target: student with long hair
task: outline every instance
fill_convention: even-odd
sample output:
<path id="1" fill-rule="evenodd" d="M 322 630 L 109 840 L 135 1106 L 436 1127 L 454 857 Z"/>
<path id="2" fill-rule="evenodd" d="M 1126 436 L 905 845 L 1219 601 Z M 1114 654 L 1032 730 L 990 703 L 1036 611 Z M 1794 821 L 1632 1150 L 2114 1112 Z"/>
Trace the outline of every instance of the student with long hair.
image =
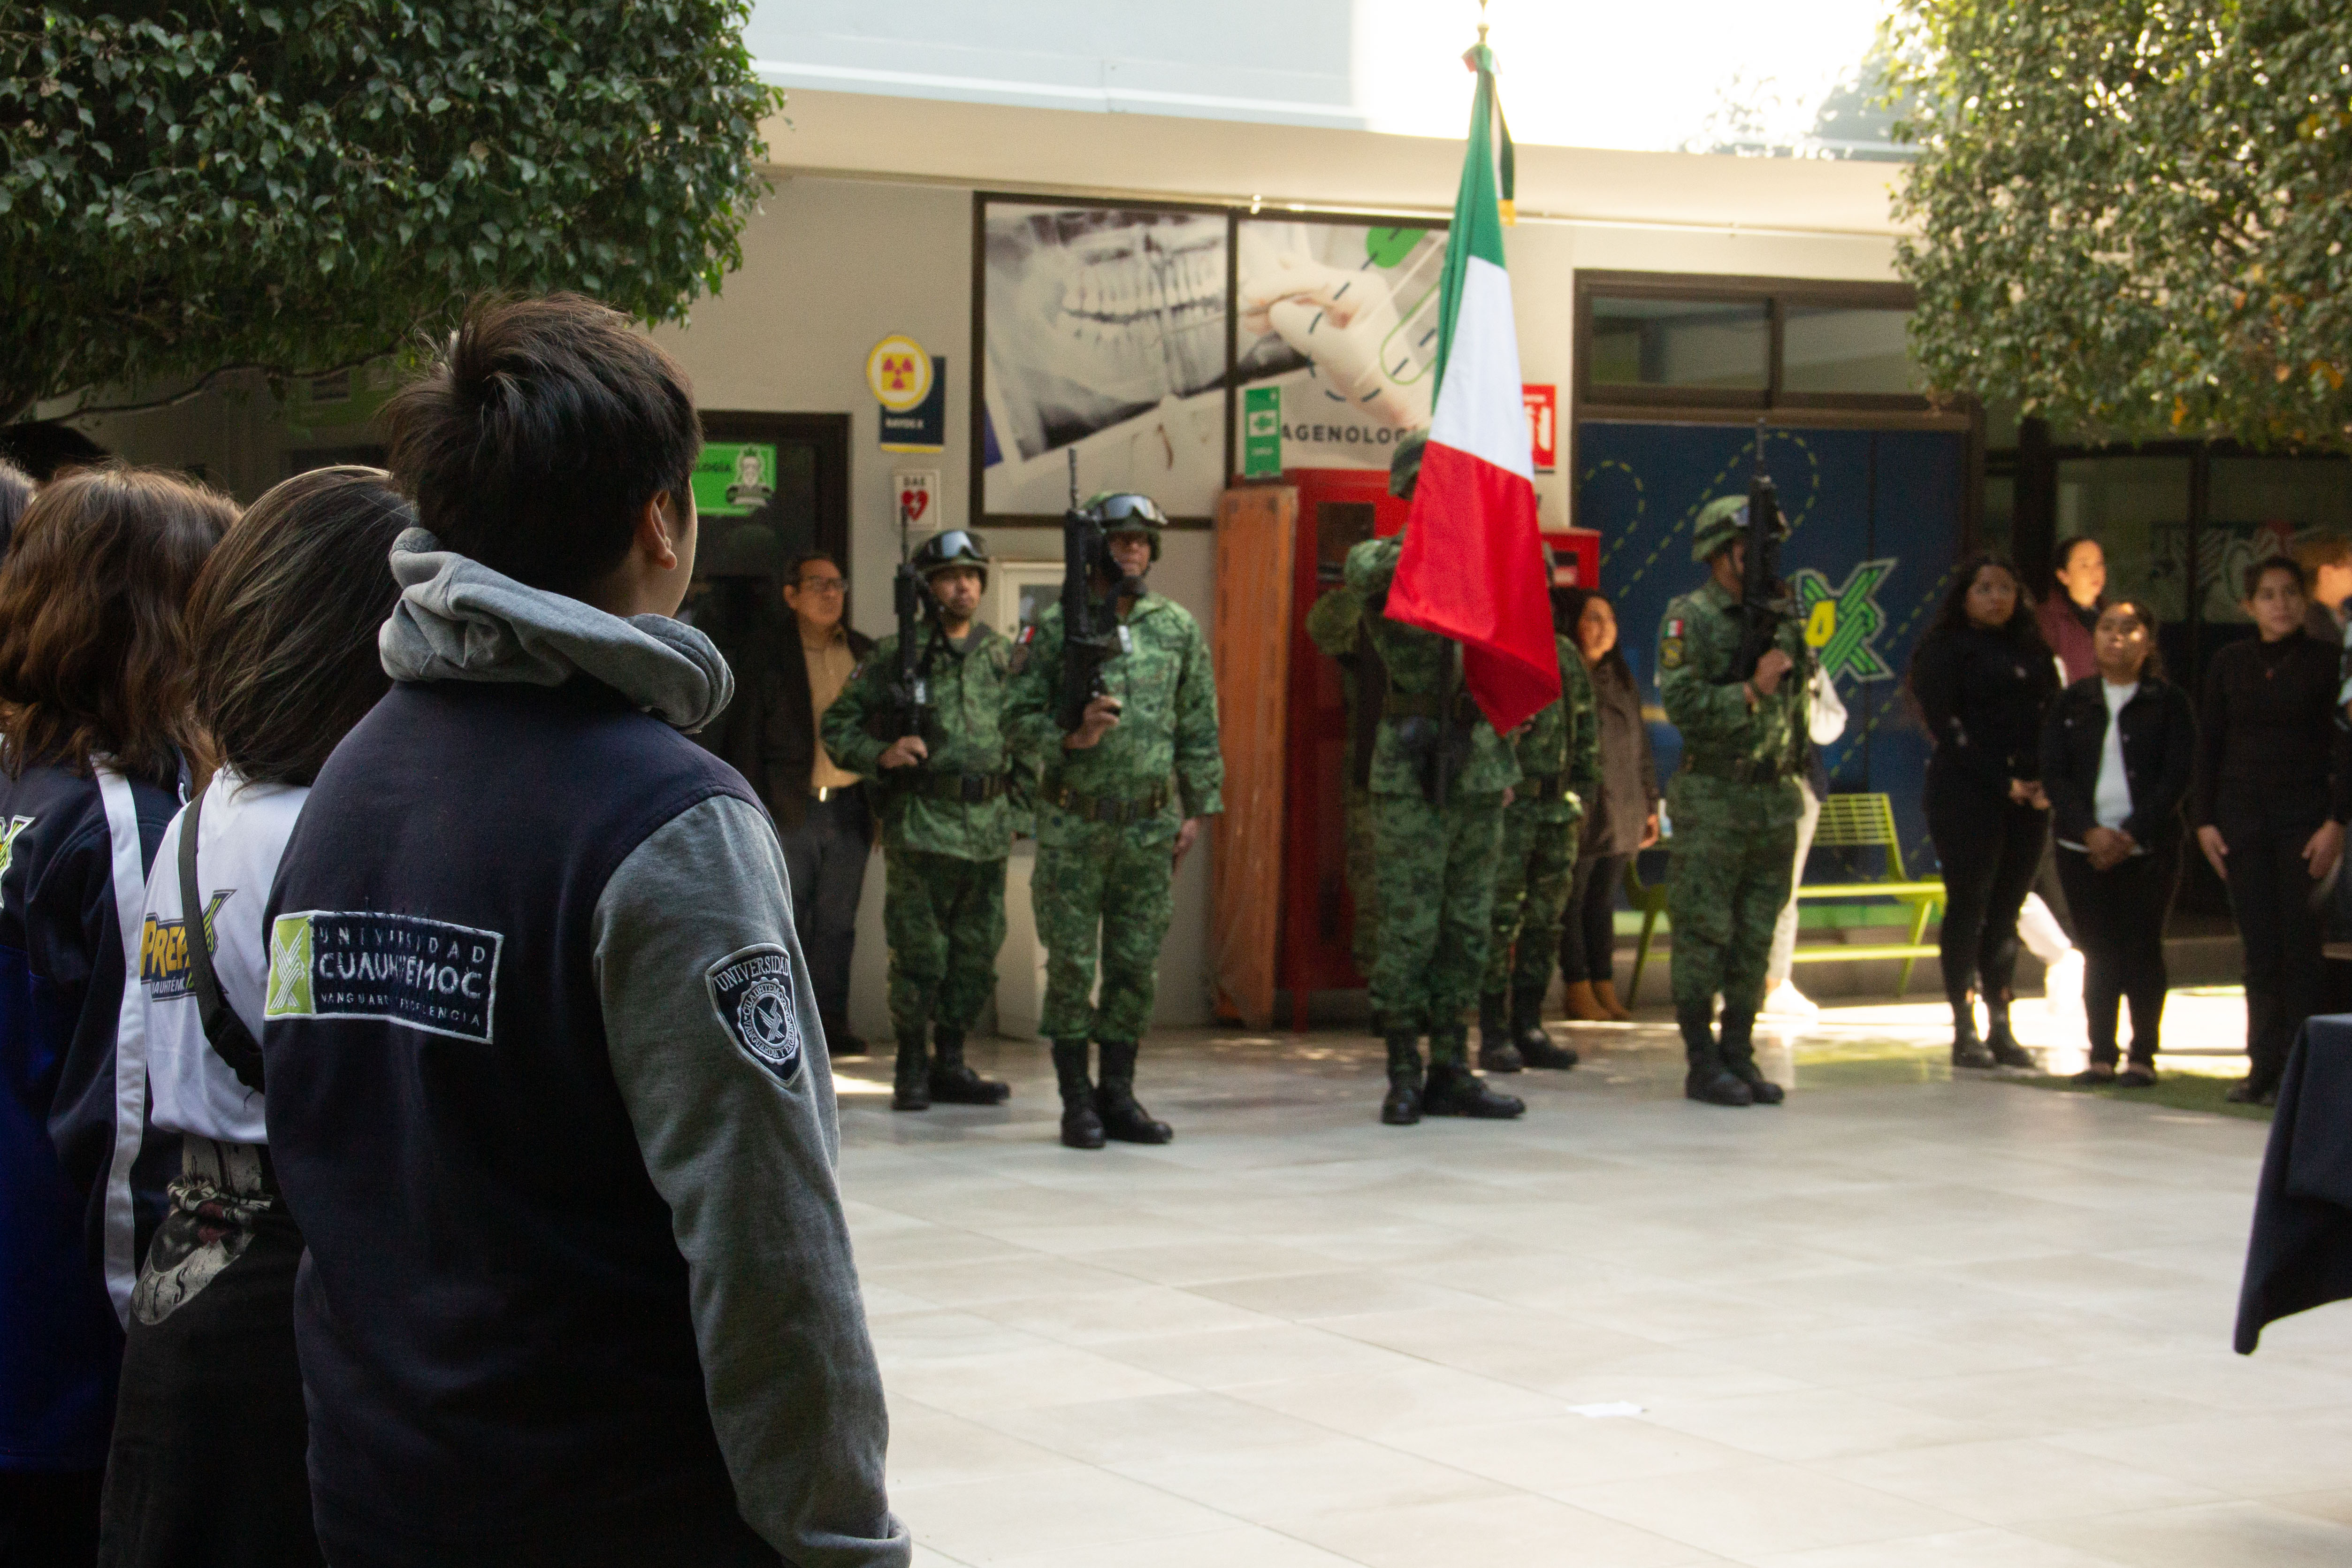
<path id="1" fill-rule="evenodd" d="M 182 1137 L 182 1169 L 135 1285 L 102 1516 L 101 1562 L 110 1568 L 289 1568 L 320 1562 L 304 1462 L 307 1427 L 293 1331 L 294 1279 L 304 1240 L 277 1188 L 268 1153 L 263 1072 L 257 1057 L 268 953 L 262 912 L 288 837 L 327 755 L 388 688 L 376 641 L 398 594 L 386 564 L 394 538 L 414 518 L 380 469 L 331 467 L 278 484 L 244 514 L 196 580 L 186 619 L 195 664 L 194 707 L 221 763 L 205 791 L 167 828 L 149 882 L 136 1011 L 143 1019 L 156 1128 Z"/>
<path id="2" fill-rule="evenodd" d="M 2137 601 L 2108 603 L 2094 629 L 2096 675 L 2071 684 L 2052 706 L 2042 731 L 2042 781 L 2058 844 L 2058 871 L 2077 926 L 2085 963 L 2083 994 L 2091 1063 L 2077 1081 L 2152 1085 L 2168 980 L 2163 948 L 2164 932 L 2178 881 L 2183 828 L 2180 808 L 2192 777 L 2197 726 L 2187 694 L 2165 679 L 2154 612 Z M 2129 1068 L 2118 1075 L 2117 1012 L 2127 998 L 2133 1032 Z"/>
<path id="3" fill-rule="evenodd" d="M 1570 1021 L 1623 1020 L 1631 1016 L 1613 992 L 1616 891 L 1631 856 L 1658 841 L 1660 789 L 1637 681 L 1618 644 L 1619 630 L 1611 603 L 1596 590 L 1574 587 L 1553 590 L 1555 624 L 1576 643 L 1591 679 L 1600 718 L 1601 780 L 1580 828 L 1581 839 L 1568 904 L 1562 917 L 1559 957 L 1566 989 L 1565 1012 Z"/>
<path id="4" fill-rule="evenodd" d="M 2046 843 L 2048 804 L 2040 783 L 2042 714 L 2058 687 L 2057 667 L 2037 627 L 2032 605 L 2012 566 L 2000 558 L 1981 554 L 1962 563 L 1935 619 L 1913 653 L 1908 680 L 1934 744 L 1927 776 L 1925 808 L 1948 895 L 1938 941 L 1944 983 L 1954 1017 L 1953 1066 L 1973 1068 L 2034 1066 L 2011 1032 L 2008 1008 L 2018 952 L 2017 918 Z M 1972 1005 L 1980 990 L 1989 1017 L 1988 1032 L 1979 1039 Z"/>
<path id="5" fill-rule="evenodd" d="M 235 513 L 230 502 L 176 476 L 110 465 L 70 474 L 44 487 L 24 515 L 0 574 L 0 1562 L 89 1563 L 96 1553 L 100 1495 L 136 1259 L 163 1214 L 163 1188 L 179 1159 L 174 1141 L 152 1135 L 145 1118 L 143 1038 L 123 1007 L 126 973 L 139 951 L 146 871 L 179 798 L 193 731 L 183 607 L 205 559 Z"/>
<path id="6" fill-rule="evenodd" d="M 2319 1005 L 2324 926 L 2312 897 L 2340 858 L 2352 793 L 2344 734 L 2336 722 L 2337 651 L 2305 631 L 2306 598 L 2303 569 L 2289 558 L 2259 562 L 2248 574 L 2244 605 L 2258 635 L 2218 649 L 2207 666 L 2200 700 L 2200 739 L 2192 816 L 2200 849 L 2226 885 L 2243 952 L 2250 1075 L 2229 1092 L 2233 1101 L 2271 1103 L 2297 1031 Z"/>

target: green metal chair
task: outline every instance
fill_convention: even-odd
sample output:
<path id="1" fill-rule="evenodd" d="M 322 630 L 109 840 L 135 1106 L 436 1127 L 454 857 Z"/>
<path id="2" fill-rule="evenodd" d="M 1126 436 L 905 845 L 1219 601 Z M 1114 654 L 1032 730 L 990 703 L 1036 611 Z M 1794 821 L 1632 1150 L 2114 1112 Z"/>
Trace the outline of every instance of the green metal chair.
<path id="1" fill-rule="evenodd" d="M 1904 864 L 1889 795 L 1882 793 L 1833 794 L 1824 798 L 1811 847 L 1816 849 L 1881 848 L 1886 853 L 1887 875 L 1883 880 L 1801 885 L 1796 895 L 1800 900 L 1871 900 L 1898 903 L 1908 907 L 1908 942 L 1860 943 L 1800 942 L 1792 956 L 1796 963 L 1902 959 L 1896 994 L 1905 995 L 1917 958 L 1937 955 L 1937 945 L 1924 942 L 1925 930 L 1946 900 L 1941 879 L 1911 879 Z M 1623 881 L 1627 900 L 1643 918 L 1624 1005 L 1636 1005 L 1641 982 L 1658 924 L 1666 918 L 1668 883 L 1643 881 L 1639 870 L 1640 855 L 1629 858 Z M 1671 850 L 1670 839 L 1654 847 Z"/>

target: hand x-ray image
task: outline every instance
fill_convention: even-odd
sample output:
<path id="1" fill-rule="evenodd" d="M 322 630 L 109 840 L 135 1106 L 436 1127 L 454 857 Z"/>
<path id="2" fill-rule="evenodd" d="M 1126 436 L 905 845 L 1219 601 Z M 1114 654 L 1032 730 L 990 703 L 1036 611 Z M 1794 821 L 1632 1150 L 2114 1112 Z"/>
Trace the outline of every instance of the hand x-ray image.
<path id="1" fill-rule="evenodd" d="M 1385 466 L 1396 437 L 1430 424 L 1437 332 L 1437 296 L 1445 244 L 1445 230 L 1246 219 L 1238 227 L 1238 379 L 1245 385 L 1278 384 L 1283 390 L 1284 466 Z"/>
<path id="2" fill-rule="evenodd" d="M 1066 500 L 1065 448 L 1079 447 L 1082 489 L 1130 487 L 1152 493 L 1172 512 L 1206 512 L 1217 488 L 1226 349 L 1226 218 L 1220 214 L 991 203 L 985 212 L 983 237 L 987 511 L 1058 512 Z"/>

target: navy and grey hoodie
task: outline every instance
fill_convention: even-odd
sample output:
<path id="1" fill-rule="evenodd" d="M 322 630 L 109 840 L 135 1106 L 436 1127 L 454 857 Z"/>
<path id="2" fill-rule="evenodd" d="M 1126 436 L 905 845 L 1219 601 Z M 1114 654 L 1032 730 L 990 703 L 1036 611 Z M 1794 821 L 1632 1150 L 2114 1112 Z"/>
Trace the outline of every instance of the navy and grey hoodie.
<path id="1" fill-rule="evenodd" d="M 905 1564 L 911 1546 L 884 1497 L 885 1410 L 836 1186 L 833 1089 L 773 828 L 738 773 L 685 738 L 726 705 L 732 677 L 702 635 L 664 616 L 621 619 L 504 577 L 409 530 L 392 554 L 403 595 L 379 645 L 395 686 L 332 753 L 289 844 L 269 906 L 270 966 L 264 1022 L 268 1133 L 278 1178 L 310 1248 L 297 1286 L 297 1338 L 311 1418 L 310 1474 L 322 1546 L 337 1563 Z"/>

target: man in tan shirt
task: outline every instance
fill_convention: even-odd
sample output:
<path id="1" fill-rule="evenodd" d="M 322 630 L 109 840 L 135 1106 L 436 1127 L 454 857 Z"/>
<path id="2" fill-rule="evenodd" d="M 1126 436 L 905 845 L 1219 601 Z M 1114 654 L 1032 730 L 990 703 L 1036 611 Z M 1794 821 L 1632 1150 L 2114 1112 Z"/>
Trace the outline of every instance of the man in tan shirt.
<path id="1" fill-rule="evenodd" d="M 849 1029 L 845 1012 L 857 911 L 874 826 L 859 777 L 838 767 L 818 739 L 818 725 L 872 641 L 845 626 L 845 581 L 839 565 L 824 553 L 810 553 L 792 564 L 785 574 L 782 594 L 792 616 L 778 652 L 767 746 L 766 790 L 785 857 L 799 933 L 831 1053 L 864 1055 L 865 1043 Z"/>

